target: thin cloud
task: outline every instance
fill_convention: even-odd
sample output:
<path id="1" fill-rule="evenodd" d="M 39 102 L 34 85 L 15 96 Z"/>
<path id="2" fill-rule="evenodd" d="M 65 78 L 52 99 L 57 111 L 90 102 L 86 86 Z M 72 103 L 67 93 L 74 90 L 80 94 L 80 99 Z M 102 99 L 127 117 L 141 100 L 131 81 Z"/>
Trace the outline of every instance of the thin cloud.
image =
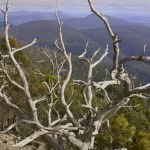
<path id="1" fill-rule="evenodd" d="M 92 0 L 95 5 L 98 6 L 108 5 L 119 6 L 150 6 L 150 0 Z M 9 0 L 11 1 L 11 5 L 16 6 L 16 5 L 29 6 L 47 6 L 47 5 L 51 6 L 55 6 L 56 4 L 56 0 Z M 59 5 L 64 6 L 87 6 L 87 0 L 58 0 L 59 4 Z M 6 1 L 7 0 L 2 0 L 1 3 L 2 4 L 4 5 Z"/>

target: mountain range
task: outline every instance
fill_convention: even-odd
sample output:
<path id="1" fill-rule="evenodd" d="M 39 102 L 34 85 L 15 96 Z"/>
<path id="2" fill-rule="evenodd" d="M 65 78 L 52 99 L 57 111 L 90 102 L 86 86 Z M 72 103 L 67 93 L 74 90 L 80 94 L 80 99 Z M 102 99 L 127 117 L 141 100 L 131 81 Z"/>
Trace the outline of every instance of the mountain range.
<path id="1" fill-rule="evenodd" d="M 89 41 L 90 45 L 90 49 L 96 49 L 99 47 L 105 47 L 106 44 L 109 44 L 111 47 L 111 42 L 107 32 L 105 28 L 101 22 L 93 15 L 89 15 L 89 16 L 84 18 L 64 19 L 63 21 L 64 25 L 63 26 L 63 30 L 64 40 L 66 45 L 70 51 L 76 54 L 81 52 L 84 48 L 87 41 Z M 123 54 L 128 55 L 141 55 L 143 52 L 143 48 L 145 43 L 147 43 L 147 50 L 146 54 L 150 56 L 150 27 L 149 27 L 145 25 L 130 23 L 126 21 L 110 17 L 108 17 L 108 20 L 110 20 L 110 23 L 114 31 L 114 32 L 118 34 L 121 41 L 120 46 L 121 44 L 121 49 Z M 32 39 L 36 37 L 38 41 L 38 45 L 43 47 L 44 46 L 53 47 L 54 42 L 58 37 L 58 26 L 56 21 L 54 20 L 39 20 L 37 21 L 33 21 L 21 24 L 16 26 L 12 25 L 10 29 L 11 34 L 16 37 L 16 38 L 26 42 L 30 42 Z"/>
<path id="2" fill-rule="evenodd" d="M 9 24 L 18 25 L 32 21 L 43 20 L 55 20 L 56 18 L 56 13 L 54 12 L 48 12 L 32 11 L 15 11 L 13 12 L 9 12 L 8 21 L 9 19 Z M 64 19 L 73 18 L 73 16 L 72 16 L 60 11 L 57 12 L 60 17 L 60 18 Z M 3 15 L 1 14 L 0 13 L 0 18 L 4 19 L 3 18 Z"/>
<path id="3" fill-rule="evenodd" d="M 97 28 L 101 26 L 105 27 L 104 26 L 103 24 L 98 17 L 93 14 L 91 14 L 83 18 L 64 19 L 64 23 L 67 24 L 67 25 L 77 29 L 84 29 Z M 113 26 L 118 26 L 127 25 L 130 23 L 124 20 L 108 16 L 106 16 L 112 27 Z"/>
<path id="4" fill-rule="evenodd" d="M 29 42 L 33 40 L 35 38 L 37 38 L 38 43 L 38 46 L 45 47 L 47 46 L 48 47 L 54 48 L 54 42 L 57 38 L 58 40 L 58 25 L 56 21 L 53 21 L 41 20 L 39 21 L 34 21 L 26 23 L 16 26 L 11 26 L 10 33 L 15 37 L 20 40 L 25 42 Z M 94 42 L 93 40 L 89 38 L 85 35 L 79 30 L 75 29 L 64 24 L 63 27 L 63 32 L 65 44 L 68 50 L 69 50 L 75 54 L 79 54 L 84 48 L 86 44 L 87 40 L 88 41 L 91 43 L 90 48 L 91 49 L 98 47 L 98 43 Z"/>
<path id="5" fill-rule="evenodd" d="M 106 61 L 110 63 L 111 58 L 113 54 L 111 41 L 105 28 L 99 19 L 93 15 L 90 15 L 84 18 L 72 18 L 66 17 L 62 18 L 64 24 L 63 27 L 63 34 L 66 47 L 70 51 L 75 55 L 79 54 L 84 50 L 86 42 L 89 41 L 88 55 L 90 55 L 99 47 L 104 48 L 108 43 L 110 48 L 109 53 L 109 57 Z M 143 55 L 143 50 L 144 44 L 147 43 L 147 48 L 146 55 L 150 55 L 150 27 L 142 24 L 137 24 L 128 22 L 121 19 L 114 18 L 109 16 L 107 16 L 114 31 L 118 34 L 121 41 L 120 45 L 121 47 L 121 57 L 132 55 Z M 21 41 L 26 42 L 24 43 L 30 42 L 36 37 L 38 42 L 37 45 L 41 47 L 47 47 L 54 48 L 54 42 L 58 37 L 58 26 L 56 20 L 36 20 L 25 23 L 17 25 L 11 25 L 10 34 L 12 35 Z M 146 64 L 142 64 L 142 71 L 146 76 L 146 78 L 149 78 L 150 72 L 150 65 Z M 131 66 L 127 68 L 131 68 L 129 69 L 132 70 Z M 102 53 L 104 51 L 101 51 L 101 55 Z"/>

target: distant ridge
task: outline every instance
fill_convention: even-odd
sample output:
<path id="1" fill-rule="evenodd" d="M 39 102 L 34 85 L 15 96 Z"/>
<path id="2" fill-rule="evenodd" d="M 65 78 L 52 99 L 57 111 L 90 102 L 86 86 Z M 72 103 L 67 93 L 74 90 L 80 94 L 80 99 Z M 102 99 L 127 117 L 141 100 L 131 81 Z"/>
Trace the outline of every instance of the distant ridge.
<path id="1" fill-rule="evenodd" d="M 54 42 L 57 38 L 58 40 L 58 25 L 56 21 L 52 20 L 39 20 L 37 21 L 33 21 L 16 26 L 12 26 L 10 29 L 10 33 L 15 37 L 20 40 L 26 42 L 30 42 L 34 38 L 36 37 L 38 41 L 38 45 L 43 47 L 45 46 L 53 48 Z M 64 24 L 63 27 L 63 33 L 64 39 L 67 49 L 74 53 L 74 54 L 78 54 L 82 51 L 84 50 L 87 41 L 91 42 L 90 43 L 90 47 L 89 48 L 91 53 L 99 47 L 100 45 L 93 41 L 85 35 L 85 34 L 78 30 L 70 27 Z"/>
<path id="2" fill-rule="evenodd" d="M 71 27 L 67 24 L 68 19 L 64 19 L 63 32 L 64 39 L 67 50 L 69 50 L 74 54 L 80 54 L 84 50 L 86 42 L 89 41 L 90 45 L 88 49 L 89 55 L 93 53 L 98 47 L 105 47 L 107 43 L 108 45 L 109 43 L 109 57 L 110 59 L 113 53 L 112 48 L 112 44 L 106 30 L 103 26 L 98 25 L 100 26 L 97 28 L 92 28 L 78 29 Z M 139 55 L 143 54 L 143 47 L 146 42 L 148 45 L 147 50 L 145 55 L 150 55 L 150 28 L 146 26 L 142 25 L 129 23 L 125 21 L 119 22 L 122 20 L 114 18 L 116 19 L 114 21 L 113 18 L 109 17 L 109 20 L 113 20 L 112 21 L 116 25 L 112 25 L 114 32 L 118 34 L 121 41 L 120 45 L 121 47 L 121 55 L 122 57 L 131 55 L 135 55 L 139 56 Z M 58 36 L 58 26 L 56 21 L 52 20 L 40 20 L 36 21 L 33 21 L 25 23 L 20 25 L 14 26 L 12 25 L 10 29 L 10 34 L 12 35 L 21 41 L 25 42 L 30 42 L 36 37 L 38 41 L 37 45 L 42 47 L 46 46 L 50 48 L 54 48 L 54 42 Z M 150 72 L 147 70 L 150 70 L 150 65 L 146 64 L 144 64 L 141 68 L 142 71 L 141 76 L 144 74 L 145 75 L 145 79 L 149 79 L 149 76 Z M 86 18 L 86 19 L 91 17 L 92 19 L 92 15 L 87 17 Z M 127 68 L 130 68 L 132 72 L 133 71 L 131 66 Z M 78 18 L 75 18 L 71 20 L 75 20 Z M 134 62 L 132 66 L 136 65 L 134 64 Z M 85 19 L 84 17 L 83 20 Z M 102 50 L 101 53 L 103 52 Z"/>
<path id="3" fill-rule="evenodd" d="M 9 12 L 9 18 L 8 16 L 9 23 L 14 25 L 18 25 L 32 21 L 43 20 L 56 20 L 56 17 L 55 12 L 48 12 L 32 11 L 15 11 L 13 12 Z M 65 19 L 72 18 L 74 17 L 72 16 L 60 11 L 58 11 L 58 14 L 61 19 Z M 2 14 L 0 16 L 1 17 L 3 18 Z"/>
<path id="4" fill-rule="evenodd" d="M 102 26 L 104 26 L 102 22 L 98 19 L 98 17 L 93 14 L 88 15 L 87 17 L 83 18 L 79 18 L 67 19 L 64 21 L 67 25 L 77 29 L 87 29 L 96 28 Z M 119 19 L 113 17 L 107 16 L 107 17 L 109 21 L 112 26 L 120 26 L 128 24 L 130 24 L 126 21 L 121 19 Z"/>

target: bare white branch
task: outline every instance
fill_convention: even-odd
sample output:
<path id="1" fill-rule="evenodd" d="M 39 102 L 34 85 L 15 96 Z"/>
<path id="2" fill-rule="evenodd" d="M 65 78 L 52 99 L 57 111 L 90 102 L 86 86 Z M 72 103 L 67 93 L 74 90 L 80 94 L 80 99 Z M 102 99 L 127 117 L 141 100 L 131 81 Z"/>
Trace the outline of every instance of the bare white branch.
<path id="1" fill-rule="evenodd" d="M 93 82 L 93 86 L 97 89 L 104 89 L 111 85 L 120 85 L 120 81 L 118 80 L 110 80 L 106 81 L 98 82 Z"/>
<path id="2" fill-rule="evenodd" d="M 89 58 L 88 60 L 85 56 L 86 55 L 89 44 L 89 42 L 87 42 L 83 53 L 78 56 L 79 59 L 89 62 Z"/>
<path id="3" fill-rule="evenodd" d="M 124 64 L 130 61 L 139 61 L 146 62 L 150 62 L 150 57 L 142 56 L 128 56 L 130 57 L 124 58 L 121 62 L 120 60 L 120 64 Z"/>
<path id="4" fill-rule="evenodd" d="M 44 96 L 40 98 L 39 99 L 34 101 L 35 105 L 48 99 L 46 98 L 48 97 Z"/>
<path id="5" fill-rule="evenodd" d="M 4 27 L 5 37 L 8 55 L 2 55 L 2 58 L 6 59 L 11 59 L 11 61 L 15 67 L 21 80 L 19 83 L 12 78 L 7 67 L 3 66 L 3 62 L 1 63 L 2 69 L 0 70 L 5 75 L 2 75 L 4 82 L 0 88 L 0 97 L 7 105 L 15 110 L 19 115 L 20 119 L 0 133 L 4 133 L 9 131 L 20 123 L 24 123 L 29 126 L 34 125 L 33 133 L 18 143 L 11 147 L 20 148 L 40 137 L 44 136 L 49 139 L 54 148 L 58 149 L 57 144 L 60 142 L 62 149 L 65 149 L 63 144 L 68 141 L 82 150 L 94 149 L 96 136 L 98 135 L 102 125 L 106 122 L 109 128 L 108 118 L 110 118 L 118 111 L 122 108 L 138 107 L 138 105 L 134 106 L 127 106 L 128 102 L 135 96 L 145 99 L 149 99 L 150 84 L 149 83 L 143 86 L 135 87 L 137 88 L 131 87 L 132 82 L 129 75 L 125 70 L 123 65 L 130 61 L 138 61 L 149 62 L 150 58 L 145 56 L 144 56 L 146 49 L 146 45 L 144 45 L 144 53 L 141 57 L 135 56 L 130 56 L 124 59 L 119 62 L 119 54 L 120 50 L 119 45 L 120 41 L 118 37 L 113 31 L 106 17 L 101 13 L 96 10 L 91 2 L 93 0 L 88 0 L 88 3 L 92 12 L 103 22 L 112 41 L 114 53 L 113 61 L 113 65 L 110 76 L 106 73 L 107 78 L 98 82 L 93 81 L 94 68 L 101 63 L 108 54 L 108 44 L 103 55 L 99 56 L 100 49 L 96 50 L 90 58 L 86 58 L 87 51 L 89 43 L 87 42 L 83 53 L 78 58 L 86 61 L 88 67 L 87 80 L 75 80 L 71 83 L 72 79 L 71 77 L 73 72 L 72 55 L 67 50 L 63 39 L 62 28 L 63 22 L 62 24 L 56 11 L 56 15 L 59 31 L 59 40 L 55 42 L 56 49 L 60 51 L 60 56 L 57 51 L 49 52 L 47 49 L 43 52 L 49 62 L 51 71 L 49 71 L 51 76 L 55 76 L 54 80 L 47 80 L 48 75 L 43 74 L 40 69 L 36 69 L 36 74 L 42 78 L 42 83 L 46 86 L 48 94 L 40 98 L 32 97 L 30 85 L 23 67 L 21 65 L 15 58 L 15 53 L 23 50 L 31 46 L 36 43 L 36 38 L 30 43 L 20 48 L 12 48 L 9 39 L 8 28 L 9 30 L 8 20 L 9 0 L 7 2 L 5 11 L 0 10 L 4 15 Z M 28 117 L 22 110 L 23 109 L 15 104 L 11 96 L 9 97 L 7 92 L 8 88 L 8 82 L 14 86 L 21 90 L 29 106 L 29 112 L 33 115 Z M 72 110 L 73 96 L 76 89 L 72 92 L 70 97 L 66 95 L 70 86 L 73 86 L 78 83 L 82 89 L 81 90 L 82 97 L 79 101 L 81 102 L 84 98 L 83 104 L 78 108 L 83 109 L 83 115 L 79 117 L 76 117 Z M 108 86 L 115 85 L 122 88 L 126 94 L 114 99 L 109 95 Z M 103 94 L 103 99 L 107 102 L 102 107 L 95 106 L 94 99 L 93 97 L 96 96 L 96 89 Z M 38 103 L 41 103 L 46 100 L 46 101 L 42 107 L 46 113 L 47 121 L 42 124 L 42 122 L 38 115 Z M 61 112 L 57 107 L 57 103 L 60 108 L 61 106 Z M 65 67 L 65 74 L 61 73 Z M 80 99 L 80 96 L 76 97 Z M 5 82 L 5 80 L 9 81 Z"/>
<path id="6" fill-rule="evenodd" d="M 3 70 L 3 72 L 6 76 L 10 83 L 18 88 L 23 91 L 24 91 L 24 87 L 22 87 L 19 83 L 18 84 L 15 80 L 11 79 L 11 77 L 8 73 L 4 66 L 5 65 L 1 65 L 3 66 L 2 72 Z"/>
<path id="7" fill-rule="evenodd" d="M 18 148 L 22 148 L 23 147 L 37 138 L 48 133 L 47 131 L 43 130 L 41 131 L 37 131 L 35 132 L 31 135 L 22 141 L 14 145 L 12 145 L 12 149 L 13 147 Z"/>
<path id="8" fill-rule="evenodd" d="M 15 54 L 12 50 L 12 48 L 10 44 L 8 31 L 9 27 L 8 22 L 8 18 L 9 4 L 9 0 L 8 0 L 6 6 L 6 10 L 4 16 L 4 29 L 6 45 L 8 49 L 8 52 L 9 56 L 16 68 L 23 83 L 24 91 L 24 93 L 30 106 L 34 120 L 38 123 L 36 124 L 40 124 L 37 113 L 37 109 L 32 99 L 31 94 L 29 90 L 29 85 L 25 74 L 22 68 L 15 58 L 14 55 Z M 8 100 L 7 98 L 6 100 Z"/>
<path id="9" fill-rule="evenodd" d="M 108 54 L 108 44 L 105 51 L 105 52 L 100 58 L 100 59 L 93 63 L 92 66 L 93 68 L 97 66 Z M 93 59 L 95 56 L 98 52 L 98 50 L 95 54 L 94 52 Z"/>
<path id="10" fill-rule="evenodd" d="M 59 38 L 60 42 L 63 52 L 64 55 L 67 61 L 69 66 L 69 70 L 66 78 L 63 82 L 62 86 L 61 87 L 61 101 L 64 106 L 67 113 L 70 119 L 75 126 L 79 126 L 79 125 L 71 111 L 70 112 L 69 106 L 66 102 L 65 97 L 65 90 L 70 80 L 72 73 L 72 67 L 71 54 L 67 54 L 67 52 L 64 44 L 62 32 L 62 23 L 61 23 L 57 13 L 56 11 L 57 22 L 58 20 L 59 32 Z"/>
<path id="11" fill-rule="evenodd" d="M 17 48 L 13 49 L 12 53 L 13 55 L 18 52 L 26 49 L 30 47 L 36 43 L 37 41 L 35 38 L 31 43 L 20 48 Z"/>
<path id="12" fill-rule="evenodd" d="M 2 131 L 0 131 L 0 134 L 4 134 L 9 132 L 11 130 L 17 126 L 17 123 L 16 122 L 12 124 L 4 130 Z"/>

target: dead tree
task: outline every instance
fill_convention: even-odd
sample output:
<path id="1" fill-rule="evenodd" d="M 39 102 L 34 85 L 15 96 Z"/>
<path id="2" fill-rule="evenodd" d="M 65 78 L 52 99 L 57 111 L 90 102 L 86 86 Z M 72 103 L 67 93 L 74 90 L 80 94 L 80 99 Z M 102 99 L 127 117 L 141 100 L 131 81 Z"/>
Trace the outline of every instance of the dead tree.
<path id="1" fill-rule="evenodd" d="M 120 109 L 128 104 L 132 97 L 140 97 L 144 99 L 149 99 L 149 95 L 147 93 L 150 89 L 150 83 L 142 86 L 136 87 L 131 86 L 132 83 L 127 72 L 126 72 L 124 68 L 124 64 L 130 61 L 137 61 L 150 62 L 150 57 L 140 56 L 131 56 L 119 61 L 119 51 L 120 53 L 119 43 L 120 41 L 117 34 L 114 33 L 107 19 L 103 14 L 98 12 L 93 6 L 91 0 L 88 0 L 88 3 L 92 12 L 105 24 L 106 30 L 111 38 L 113 45 L 113 49 L 114 53 L 112 70 L 110 70 L 110 78 L 111 79 L 97 82 L 94 82 L 92 78 L 93 76 L 93 69 L 103 61 L 108 54 L 109 48 L 107 44 L 104 54 L 100 58 L 96 59 L 100 50 L 95 51 L 91 58 L 86 58 L 85 54 L 86 54 L 88 48 L 88 44 L 87 42 L 85 50 L 78 58 L 84 61 L 88 64 L 88 72 L 86 81 L 80 80 L 73 80 L 73 84 L 78 84 L 84 87 L 83 93 L 84 102 L 78 109 L 86 109 L 87 113 L 80 118 L 76 118 L 71 109 L 72 105 L 66 101 L 66 90 L 71 81 L 72 69 L 73 69 L 72 60 L 72 55 L 67 50 L 64 43 L 62 32 L 62 24 L 58 16 L 57 17 L 59 32 L 59 40 L 54 41 L 56 47 L 64 57 L 64 59 L 59 65 L 58 63 L 54 64 L 53 61 L 45 51 L 45 55 L 49 58 L 52 65 L 56 70 L 57 83 L 52 83 L 42 82 L 47 87 L 50 97 L 47 97 L 47 95 L 43 95 L 43 97 L 35 99 L 32 98 L 31 93 L 29 89 L 29 84 L 23 68 L 21 66 L 17 61 L 14 55 L 19 52 L 31 46 L 36 43 L 36 38 L 31 43 L 20 48 L 12 48 L 10 44 L 8 31 L 9 27 L 8 20 L 7 21 L 9 6 L 9 0 L 8 0 L 6 5 L 6 9 L 1 11 L 4 15 L 4 27 L 5 39 L 8 51 L 8 55 L 2 55 L 2 59 L 10 59 L 18 72 L 20 78 L 22 82 L 20 83 L 12 79 L 8 72 L 7 68 L 3 65 L 3 61 L 1 61 L 1 71 L 6 75 L 7 79 L 10 83 L 21 91 L 24 95 L 28 104 L 29 104 L 29 108 L 32 113 L 32 117 L 27 115 L 27 113 L 22 110 L 22 108 L 13 103 L 12 98 L 7 96 L 7 81 L 2 84 L 0 90 L 0 97 L 7 105 L 15 110 L 20 116 L 18 120 L 2 132 L 3 133 L 8 132 L 19 124 L 24 123 L 36 126 L 34 133 L 12 146 L 21 148 L 36 139 L 44 135 L 48 137 L 50 142 L 54 149 L 65 149 L 65 144 L 60 144 L 60 140 L 64 143 L 70 143 L 75 146 L 79 149 L 83 150 L 94 149 L 95 137 L 99 134 L 101 126 L 116 113 Z M 49 101 L 47 113 L 48 123 L 46 126 L 41 123 L 37 111 L 37 104 L 41 103 L 49 98 Z M 111 99 L 106 88 L 112 85 L 115 85 L 122 88 L 126 93 L 121 97 L 116 100 Z M 100 91 L 104 93 L 104 100 L 106 104 L 103 108 L 95 107 L 93 105 L 93 89 Z M 57 114 L 57 117 L 53 117 L 56 101 L 53 101 L 55 97 L 59 100 L 63 109 L 65 113 L 60 115 L 59 110 L 55 110 L 55 114 Z M 61 73 L 65 63 L 67 66 L 67 72 L 66 76 L 62 78 Z M 39 70 L 38 74 L 43 75 Z M 56 68 L 54 67 L 56 64 Z M 57 93 L 59 96 L 57 97 Z"/>

